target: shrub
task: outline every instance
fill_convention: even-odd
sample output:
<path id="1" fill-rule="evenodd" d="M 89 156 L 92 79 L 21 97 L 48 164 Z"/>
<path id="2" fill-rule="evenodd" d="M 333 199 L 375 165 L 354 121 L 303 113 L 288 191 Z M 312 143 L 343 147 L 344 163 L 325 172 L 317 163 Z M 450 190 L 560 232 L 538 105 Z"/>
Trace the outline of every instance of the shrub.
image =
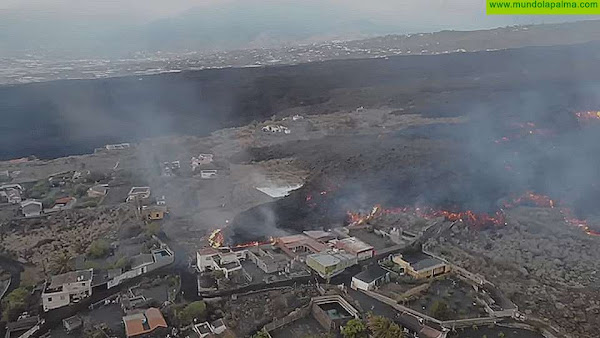
<path id="1" fill-rule="evenodd" d="M 24 287 L 20 287 L 10 292 L 2 302 L 3 311 L 2 316 L 3 321 L 12 321 L 16 320 L 21 313 L 27 309 L 27 305 L 30 294 L 28 290 Z"/>
<path id="2" fill-rule="evenodd" d="M 88 249 L 88 256 L 92 258 L 102 258 L 108 255 L 110 249 L 109 245 L 106 241 L 102 240 L 94 240 Z"/>
<path id="3" fill-rule="evenodd" d="M 179 314 L 179 319 L 182 323 L 187 324 L 194 322 L 194 318 L 202 322 L 205 318 L 206 314 L 206 303 L 202 301 L 196 301 L 187 305 Z"/>
<path id="4" fill-rule="evenodd" d="M 353 319 L 348 321 L 341 331 L 344 338 L 360 338 L 367 337 L 367 328 L 364 322 L 358 319 Z"/>
<path id="5" fill-rule="evenodd" d="M 442 301 L 437 300 L 432 306 L 430 311 L 430 315 L 437 319 L 444 320 L 450 319 L 451 315 L 452 315 L 447 303 L 443 301 Z"/>

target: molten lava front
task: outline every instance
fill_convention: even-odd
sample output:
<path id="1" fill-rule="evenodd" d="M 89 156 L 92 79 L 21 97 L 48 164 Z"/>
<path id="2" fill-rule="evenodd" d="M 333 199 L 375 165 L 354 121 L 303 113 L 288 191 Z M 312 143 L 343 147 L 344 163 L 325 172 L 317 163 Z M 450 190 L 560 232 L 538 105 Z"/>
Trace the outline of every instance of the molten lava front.
<path id="1" fill-rule="evenodd" d="M 428 207 L 401 207 L 385 209 L 380 205 L 375 205 L 369 213 L 364 213 L 347 211 L 349 225 L 354 226 L 366 224 L 375 219 L 383 215 L 390 214 L 401 214 L 405 213 L 412 214 L 425 219 L 430 219 L 442 217 L 449 221 L 459 221 L 473 227 L 500 226 L 507 225 L 503 210 L 502 208 L 493 214 L 483 213 L 477 213 L 469 210 L 458 212 L 454 212 L 446 210 L 439 210 Z M 556 202 L 548 196 L 536 194 L 530 191 L 513 198 L 509 201 L 503 204 L 503 209 L 509 209 L 521 206 L 529 205 L 541 208 L 558 208 L 566 223 L 580 228 L 584 230 L 586 234 L 593 236 L 600 236 L 600 232 L 597 232 L 591 229 L 587 221 L 575 218 L 571 209 L 561 204 Z"/>
<path id="2" fill-rule="evenodd" d="M 427 207 L 421 207 L 417 208 L 407 207 L 384 209 L 379 205 L 375 205 L 369 214 L 364 214 L 353 212 L 348 212 L 348 218 L 350 225 L 360 225 L 368 223 L 372 220 L 382 215 L 389 214 L 395 214 L 410 213 L 426 219 L 430 219 L 442 217 L 450 221 L 460 221 L 470 226 L 481 227 L 493 225 L 496 226 L 507 225 L 502 211 L 498 211 L 492 215 L 485 213 L 477 213 L 470 210 L 459 212 L 454 212 L 446 210 L 438 210 Z"/>
<path id="3" fill-rule="evenodd" d="M 579 122 L 583 123 L 595 121 L 600 121 L 600 111 L 588 111 L 586 112 L 579 112 L 575 113 L 575 115 Z"/>

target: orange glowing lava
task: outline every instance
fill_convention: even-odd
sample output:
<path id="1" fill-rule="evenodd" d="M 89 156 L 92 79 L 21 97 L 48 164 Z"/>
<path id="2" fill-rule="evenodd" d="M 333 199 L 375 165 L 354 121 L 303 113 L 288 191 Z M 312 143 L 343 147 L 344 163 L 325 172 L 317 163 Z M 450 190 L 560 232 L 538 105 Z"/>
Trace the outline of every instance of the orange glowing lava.
<path id="1" fill-rule="evenodd" d="M 586 123 L 594 121 L 600 121 L 600 111 L 588 111 L 584 112 L 579 112 L 575 113 L 575 115 L 579 122 L 584 123 Z"/>

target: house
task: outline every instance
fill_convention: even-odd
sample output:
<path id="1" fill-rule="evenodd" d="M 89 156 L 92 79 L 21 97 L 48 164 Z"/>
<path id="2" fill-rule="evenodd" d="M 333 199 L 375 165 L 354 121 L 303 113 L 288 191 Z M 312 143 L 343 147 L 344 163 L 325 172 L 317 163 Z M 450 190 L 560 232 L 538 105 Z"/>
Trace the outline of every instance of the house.
<path id="1" fill-rule="evenodd" d="M 116 286 L 129 279 L 137 277 L 163 267 L 172 264 L 174 261 L 174 253 L 166 246 L 159 249 L 153 249 L 150 254 L 141 254 L 131 257 L 131 269 L 120 274 L 111 279 L 107 282 L 107 288 L 111 288 Z"/>
<path id="2" fill-rule="evenodd" d="M 128 143 L 122 143 L 118 144 L 109 144 L 105 145 L 105 149 L 110 151 L 113 150 L 122 150 L 130 148 L 132 146 Z"/>
<path id="3" fill-rule="evenodd" d="M 96 185 L 89 188 L 87 192 L 88 197 L 95 198 L 100 198 L 106 196 L 108 192 L 108 186 L 104 184 L 102 185 Z"/>
<path id="4" fill-rule="evenodd" d="M 319 230 L 313 230 L 309 231 L 304 231 L 303 234 L 319 242 L 324 243 L 325 243 L 337 238 L 337 236 L 331 232 Z"/>
<path id="5" fill-rule="evenodd" d="M 168 328 L 165 320 L 159 309 L 155 308 L 150 308 L 142 312 L 126 316 L 123 317 L 123 320 L 127 337 L 138 337 L 152 333 L 158 330 L 163 330 Z"/>
<path id="6" fill-rule="evenodd" d="M 53 276 L 50 279 L 45 285 L 41 295 L 44 311 L 47 311 L 79 302 L 80 300 L 91 296 L 92 292 L 93 269 L 89 269 L 87 270 L 81 270 L 70 272 L 64 274 Z"/>
<path id="7" fill-rule="evenodd" d="M 292 132 L 287 127 L 279 125 L 268 125 L 261 128 L 261 129 L 263 132 L 280 133 L 290 134 Z"/>
<path id="8" fill-rule="evenodd" d="M 275 244 L 278 247 L 285 253 L 289 256 L 293 258 L 298 258 L 302 261 L 309 254 L 313 254 L 322 252 L 327 250 L 328 246 L 313 239 L 303 234 L 297 234 L 299 235 L 294 235 L 282 237 L 276 239 Z"/>
<path id="9" fill-rule="evenodd" d="M 207 248 L 204 248 L 197 252 L 197 268 L 199 272 L 218 270 L 223 272 L 227 279 L 233 272 L 242 270 L 241 261 L 247 258 L 248 252 L 246 249 L 237 251 L 234 251 L 228 248 L 217 249 L 211 247 Z"/>
<path id="10" fill-rule="evenodd" d="M 348 253 L 355 255 L 359 261 L 360 261 L 372 258 L 374 255 L 374 247 L 368 244 L 355 237 L 349 237 L 336 241 L 335 244 L 336 248 L 343 250 Z"/>
<path id="11" fill-rule="evenodd" d="M 5 184 L 0 186 L 0 190 L 16 189 L 17 190 L 20 192 L 24 191 L 23 190 L 23 187 L 19 184 Z"/>
<path id="12" fill-rule="evenodd" d="M 72 197 L 65 197 L 55 200 L 55 203 L 53 207 L 49 209 L 45 209 L 44 212 L 48 214 L 58 212 L 62 210 L 71 209 L 75 203 L 76 199 Z"/>
<path id="13" fill-rule="evenodd" d="M 82 327 L 83 326 L 83 322 L 82 318 L 76 315 L 74 316 L 63 319 L 63 325 L 68 334 L 69 333 L 72 332 Z"/>
<path id="14" fill-rule="evenodd" d="M 308 255 L 306 259 L 306 265 L 315 271 L 324 279 L 328 279 L 342 272 L 347 268 L 356 264 L 357 264 L 357 257 L 351 254 L 343 252 L 332 252 L 330 253 L 320 253 Z"/>
<path id="15" fill-rule="evenodd" d="M 286 271 L 290 264 L 290 259 L 286 255 L 282 253 L 280 249 L 270 244 L 253 247 L 248 248 L 248 257 L 253 262 L 264 272 L 268 274 Z"/>
<path id="16" fill-rule="evenodd" d="M 379 286 L 389 281 L 390 272 L 382 268 L 378 265 L 374 265 L 369 267 L 364 271 L 352 277 L 351 286 L 352 289 L 369 291 L 374 289 Z"/>
<path id="17" fill-rule="evenodd" d="M 0 197 L 7 203 L 14 204 L 18 204 L 22 202 L 21 194 L 23 190 L 22 186 L 18 184 L 6 184 L 0 186 Z"/>
<path id="18" fill-rule="evenodd" d="M 21 194 L 21 190 L 14 188 L 3 188 L 5 189 L 0 188 L 0 203 L 3 203 L 18 204 L 22 202 Z"/>
<path id="19" fill-rule="evenodd" d="M 23 215 L 27 218 L 33 217 L 37 217 L 41 215 L 43 208 L 43 206 L 41 202 L 33 200 L 28 200 L 21 203 L 21 207 Z"/>
<path id="20" fill-rule="evenodd" d="M 156 205 L 152 206 L 144 206 L 143 208 L 143 212 L 145 216 L 146 219 L 150 221 L 157 220 L 162 220 L 168 212 L 167 207 L 164 205 Z"/>
<path id="21" fill-rule="evenodd" d="M 417 279 L 423 279 L 435 277 L 445 273 L 450 272 L 451 268 L 447 262 L 441 259 L 422 252 L 416 253 L 409 253 L 396 255 L 392 258 L 393 262 L 401 266 L 405 271 L 405 273 Z"/>
<path id="22" fill-rule="evenodd" d="M 201 173 L 201 179 L 212 179 L 217 177 L 217 170 L 201 170 L 200 175 Z"/>
<path id="23" fill-rule="evenodd" d="M 127 201 L 128 202 L 136 200 L 140 200 L 147 199 L 150 197 L 150 187 L 132 187 L 128 194 Z"/>
<path id="24" fill-rule="evenodd" d="M 200 338 L 223 334 L 227 329 L 226 325 L 222 319 L 219 319 L 212 322 L 213 323 L 205 322 L 194 325 L 193 330 L 197 333 Z"/>
<path id="25" fill-rule="evenodd" d="M 192 171 L 196 171 L 199 167 L 203 167 L 212 163 L 213 161 L 213 154 L 199 154 L 199 156 L 197 157 L 192 157 L 191 159 L 191 163 Z"/>

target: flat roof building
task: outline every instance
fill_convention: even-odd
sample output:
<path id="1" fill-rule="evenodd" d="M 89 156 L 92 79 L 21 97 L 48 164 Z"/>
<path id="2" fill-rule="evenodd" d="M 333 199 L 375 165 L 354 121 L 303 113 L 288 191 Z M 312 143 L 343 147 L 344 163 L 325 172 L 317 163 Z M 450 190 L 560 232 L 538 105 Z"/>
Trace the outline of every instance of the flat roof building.
<path id="1" fill-rule="evenodd" d="M 393 262 L 401 266 L 407 274 L 417 279 L 431 278 L 451 271 L 451 269 L 449 264 L 444 260 L 422 252 L 412 253 L 400 254 L 393 257 Z"/>
<path id="2" fill-rule="evenodd" d="M 357 259 L 354 255 L 343 252 L 333 252 L 329 253 L 320 253 L 307 255 L 306 264 L 323 278 L 328 279 L 344 271 L 346 268 L 357 264 Z"/>
<path id="3" fill-rule="evenodd" d="M 302 256 L 306 256 L 308 254 L 320 253 L 328 249 L 328 246 L 313 239 L 303 234 L 299 234 L 290 236 L 282 237 L 276 239 L 276 245 L 284 252 L 291 257 L 294 258 Z"/>
<path id="4" fill-rule="evenodd" d="M 70 272 L 60 275 L 52 276 L 45 286 L 41 296 L 44 311 L 47 311 L 74 303 L 78 302 L 82 299 L 91 296 L 92 292 L 93 269 L 87 269 Z"/>
<path id="5" fill-rule="evenodd" d="M 356 256 L 359 261 L 371 258 L 374 256 L 374 247 L 366 243 L 355 237 L 351 237 L 338 240 L 335 244 L 336 248 L 341 249 L 347 252 Z"/>
<path id="6" fill-rule="evenodd" d="M 386 270 L 382 268 L 378 265 L 374 265 L 369 267 L 364 271 L 352 277 L 351 288 L 356 290 L 360 289 L 368 291 L 372 290 L 381 285 L 389 281 L 389 277 L 390 273 Z"/>

